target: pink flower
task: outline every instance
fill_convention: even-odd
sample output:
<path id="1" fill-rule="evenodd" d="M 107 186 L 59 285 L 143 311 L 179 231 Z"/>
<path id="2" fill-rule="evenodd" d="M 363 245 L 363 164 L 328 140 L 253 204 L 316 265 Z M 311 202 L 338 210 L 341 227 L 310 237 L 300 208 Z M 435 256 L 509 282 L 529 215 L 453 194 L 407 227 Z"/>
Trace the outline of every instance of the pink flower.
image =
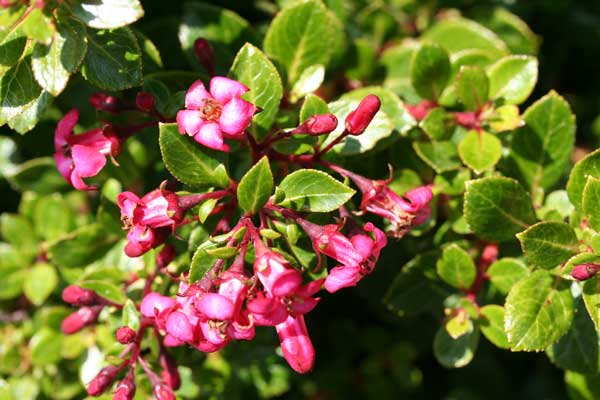
<path id="1" fill-rule="evenodd" d="M 108 366 L 103 368 L 100 371 L 90 382 L 87 387 L 87 391 L 88 395 L 93 396 L 98 396 L 108 389 L 109 385 L 111 385 L 115 379 L 117 374 L 120 372 L 121 368 L 113 365 Z"/>
<path id="2" fill-rule="evenodd" d="M 315 359 L 315 351 L 307 331 L 304 317 L 301 315 L 296 317 L 290 316 L 282 323 L 277 325 L 276 328 L 279 338 L 283 355 L 286 360 L 292 369 L 299 373 L 307 373 L 312 369 Z"/>
<path id="3" fill-rule="evenodd" d="M 173 298 L 166 296 L 160 294 L 155 292 L 150 292 L 144 297 L 140 306 L 140 310 L 142 315 L 146 317 L 154 317 L 160 314 L 164 311 L 175 307 L 177 303 Z"/>
<path id="4" fill-rule="evenodd" d="M 273 296 L 285 296 L 293 292 L 299 287 L 302 282 L 302 276 L 297 270 L 293 269 L 285 258 L 280 254 L 266 248 L 262 241 L 259 239 L 254 241 L 256 256 L 254 266 L 254 270 L 256 274 L 266 291 Z"/>
<path id="5" fill-rule="evenodd" d="M 79 114 L 77 110 L 73 109 L 66 114 L 59 122 L 55 130 L 54 142 L 55 146 L 55 152 L 54 156 L 57 167 L 62 176 L 77 190 L 90 190 L 96 188 L 87 185 L 82 178 L 92 177 L 98 174 L 106 164 L 106 156 L 115 157 L 120 151 L 120 142 L 116 135 L 109 126 L 102 129 L 95 129 L 75 136 L 73 130 L 78 120 Z"/>
<path id="6" fill-rule="evenodd" d="M 241 139 L 246 128 L 250 125 L 255 109 L 254 105 L 240 98 L 249 89 L 239 82 L 225 77 L 212 77 L 210 84 L 210 91 L 207 91 L 203 83 L 199 80 L 193 83 L 185 97 L 185 110 L 179 111 L 176 117 L 180 133 L 190 135 L 199 143 L 214 150 L 229 151 L 229 146 L 223 142 L 224 137 L 232 139 Z"/>
<path id="7" fill-rule="evenodd" d="M 362 259 L 358 266 L 349 266 L 343 265 L 333 268 L 329 273 L 325 281 L 325 289 L 331 293 L 333 293 L 342 288 L 354 286 L 361 280 L 363 276 L 372 272 L 379 257 L 381 251 L 387 244 L 387 239 L 385 233 L 369 222 L 361 229 L 357 227 L 351 232 L 350 239 L 355 249 L 362 257 Z"/>

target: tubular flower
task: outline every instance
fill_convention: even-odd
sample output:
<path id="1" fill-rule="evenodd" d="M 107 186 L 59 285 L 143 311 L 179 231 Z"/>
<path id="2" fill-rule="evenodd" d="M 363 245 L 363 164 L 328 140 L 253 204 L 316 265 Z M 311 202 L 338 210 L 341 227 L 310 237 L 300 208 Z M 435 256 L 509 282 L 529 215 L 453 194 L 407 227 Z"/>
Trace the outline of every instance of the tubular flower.
<path id="1" fill-rule="evenodd" d="M 176 117 L 180 133 L 191 136 L 199 143 L 214 150 L 229 151 L 229 146 L 223 142 L 223 138 L 236 139 L 241 139 L 246 128 L 250 125 L 252 117 L 255 111 L 255 106 L 239 97 L 248 91 L 247 87 L 239 82 L 225 77 L 212 77 L 210 84 L 210 91 L 207 91 L 203 83 L 199 80 L 193 83 L 185 97 L 185 110 L 179 111 Z"/>
<path id="2" fill-rule="evenodd" d="M 54 158 L 58 169 L 62 176 L 77 190 L 90 190 L 96 188 L 87 184 L 82 180 L 97 175 L 106 164 L 106 156 L 116 157 L 120 151 L 120 141 L 110 126 L 100 129 L 96 129 L 80 134 L 75 135 L 73 129 L 78 121 L 79 113 L 75 108 L 66 114 L 59 122 L 55 130 L 54 140 L 55 150 Z"/>
<path id="3" fill-rule="evenodd" d="M 276 330 L 278 334 L 283 355 L 286 360 L 292 369 L 299 373 L 307 373 L 312 369 L 315 359 L 315 351 L 307 331 L 304 317 L 301 315 L 296 317 L 290 316 L 283 323 L 276 325 Z"/>
<path id="4" fill-rule="evenodd" d="M 302 282 L 302 276 L 297 270 L 293 269 L 282 255 L 266 248 L 262 241 L 256 239 L 255 243 L 256 255 L 254 266 L 255 272 L 266 291 L 274 296 L 285 296 L 296 290 Z"/>

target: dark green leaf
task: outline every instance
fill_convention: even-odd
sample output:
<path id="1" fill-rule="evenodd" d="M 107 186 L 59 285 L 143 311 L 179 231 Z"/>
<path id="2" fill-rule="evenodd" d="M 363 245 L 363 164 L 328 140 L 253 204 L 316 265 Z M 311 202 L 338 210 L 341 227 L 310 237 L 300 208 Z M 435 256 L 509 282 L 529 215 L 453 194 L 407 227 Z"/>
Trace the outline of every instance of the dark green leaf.
<path id="1" fill-rule="evenodd" d="M 540 351 L 553 344 L 569 330 L 573 317 L 573 300 L 568 285 L 563 282 L 557 282 L 557 278 L 552 275 L 547 271 L 539 270 L 515 284 L 506 298 L 505 309 L 505 329 L 507 333 L 511 349 L 515 351 Z"/>
<path id="2" fill-rule="evenodd" d="M 208 187 L 212 186 L 227 187 L 229 184 L 229 178 L 224 164 L 226 153 L 215 151 L 207 148 L 197 143 L 190 137 L 179 133 L 177 124 L 173 123 L 170 124 L 160 123 L 160 135 L 159 142 L 164 163 L 168 170 L 181 182 L 190 185 Z"/>
<path id="3" fill-rule="evenodd" d="M 490 177 L 466 182 L 467 189 L 465 194 L 464 211 L 466 222 L 474 233 L 487 240 L 494 241 L 504 241 L 511 240 L 515 234 L 525 229 L 536 221 L 535 214 L 530 198 L 527 193 L 515 180 L 503 177 Z"/>
<path id="4" fill-rule="evenodd" d="M 0 80 L 0 125 L 16 117 L 27 109 L 29 105 L 37 99 L 41 92 L 41 88 L 37 83 L 34 78 L 30 63 L 30 55 L 21 59 L 12 67 L 8 71 L 4 72 Z"/>
<path id="5" fill-rule="evenodd" d="M 84 266 L 100 258 L 118 241 L 119 237 L 108 234 L 104 228 L 98 224 L 92 224 L 80 228 L 52 243 L 48 247 L 48 255 L 53 262 L 62 267 L 72 268 Z"/>
<path id="6" fill-rule="evenodd" d="M 116 91 L 142 85 L 142 56 L 140 48 L 134 35 L 128 28 L 118 28 L 111 30 L 88 30 L 87 38 L 88 42 L 88 49 L 84 61 L 82 69 L 83 76 L 92 84 L 103 89 Z"/>
<path id="7" fill-rule="evenodd" d="M 6 178 L 9 182 L 16 190 L 23 191 L 30 190 L 39 193 L 52 193 L 61 188 L 67 185 L 66 181 L 59 173 L 56 167 L 55 161 L 49 157 L 32 159 L 18 166 L 10 171 L 10 173 L 6 174 Z"/>
<path id="8" fill-rule="evenodd" d="M 247 213 L 254 214 L 260 210 L 265 204 L 273 192 L 274 186 L 273 176 L 270 167 L 268 158 L 265 156 L 255 164 L 241 179 L 237 189 L 237 196 L 240 207 Z"/>
<path id="9" fill-rule="evenodd" d="M 190 283 L 195 282 L 203 278 L 208 271 L 212 268 L 217 260 L 217 258 L 209 255 L 206 247 L 200 246 L 194 253 L 190 267 L 189 275 L 189 279 Z"/>
<path id="10" fill-rule="evenodd" d="M 452 142 L 448 141 L 429 141 L 425 142 L 415 141 L 413 143 L 413 147 L 418 156 L 426 163 L 438 173 L 459 169 L 461 164 L 456 145 Z"/>
<path id="11" fill-rule="evenodd" d="M 526 259 L 529 264 L 535 267 L 539 267 L 549 269 L 561 264 L 572 256 L 577 253 L 579 243 L 576 235 L 574 231 L 568 224 L 560 222 L 540 222 L 516 235 L 520 242 Z"/>
<path id="12" fill-rule="evenodd" d="M 446 86 L 450 77 L 450 63 L 448 54 L 441 46 L 430 44 L 424 44 L 415 52 L 411 61 L 410 70 L 411 81 L 414 88 L 421 97 L 432 100 L 436 100 L 440 95 Z"/>
<path id="13" fill-rule="evenodd" d="M 322 171 L 307 169 L 303 169 L 294 172 L 284 178 L 277 189 L 276 193 L 277 203 L 283 206 L 301 211 L 324 212 L 330 212 L 335 210 L 347 202 L 353 195 L 355 191 Z"/>

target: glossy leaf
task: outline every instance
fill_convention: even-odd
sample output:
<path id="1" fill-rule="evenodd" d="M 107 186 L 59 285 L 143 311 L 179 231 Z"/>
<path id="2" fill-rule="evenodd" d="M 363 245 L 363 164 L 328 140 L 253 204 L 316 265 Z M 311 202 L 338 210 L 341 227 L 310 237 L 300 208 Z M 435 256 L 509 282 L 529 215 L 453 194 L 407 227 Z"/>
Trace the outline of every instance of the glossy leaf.
<path id="1" fill-rule="evenodd" d="M 425 142 L 415 141 L 413 143 L 413 147 L 418 156 L 428 165 L 438 173 L 455 170 L 460 168 L 461 164 L 456 145 L 452 142 L 448 141 L 437 141 Z"/>
<path id="2" fill-rule="evenodd" d="M 588 216 L 588 222 L 593 229 L 600 232 L 600 207 L 597 206 L 600 205 L 600 180 L 592 176 L 589 176 L 585 185 L 582 198 L 582 209 L 584 214 Z"/>
<path id="3" fill-rule="evenodd" d="M 502 155 L 502 143 L 496 136 L 484 131 L 478 132 L 472 129 L 464 137 L 458 145 L 458 150 L 460 158 L 469 168 L 473 169 L 477 174 L 493 168 L 500 159 Z"/>
<path id="4" fill-rule="evenodd" d="M 455 81 L 456 94 L 460 102 L 465 106 L 466 110 L 475 111 L 479 110 L 488 100 L 490 83 L 483 69 L 477 66 L 462 66 L 459 71 Z"/>
<path id="5" fill-rule="evenodd" d="M 507 294 L 514 285 L 529 274 L 530 272 L 526 265 L 518 259 L 505 257 L 491 264 L 486 273 L 493 285 L 503 294 Z"/>
<path id="6" fill-rule="evenodd" d="M 486 305 L 480 309 L 481 316 L 479 322 L 479 324 L 481 331 L 486 338 L 496 346 L 503 349 L 508 349 L 509 347 L 508 340 L 504 328 L 504 317 L 505 313 L 503 307 L 499 305 Z"/>
<path id="7" fill-rule="evenodd" d="M 133 23 L 143 16 L 144 12 L 139 1 L 140 0 L 84 0 L 81 2 L 76 3 L 72 9 L 73 13 L 90 27 L 98 29 L 113 28 L 118 28 Z"/>
<path id="8" fill-rule="evenodd" d="M 237 190 L 237 197 L 240 207 L 246 212 L 250 214 L 254 214 L 260 210 L 265 204 L 273 192 L 274 186 L 273 176 L 270 167 L 268 157 L 263 157 L 241 178 Z"/>
<path id="9" fill-rule="evenodd" d="M 434 354 L 439 363 L 448 368 L 460 368 L 469 364 L 473 358 L 477 348 L 480 334 L 477 328 L 471 326 L 471 330 L 457 339 L 452 338 L 443 327 L 438 330 L 435 336 L 433 346 Z"/>
<path id="10" fill-rule="evenodd" d="M 423 44 L 414 54 L 410 66 L 410 75 L 412 84 L 417 93 L 425 99 L 436 100 L 447 85 L 450 75 L 450 62 L 448 53 L 440 46 L 429 44 Z"/>
<path id="11" fill-rule="evenodd" d="M 582 210 L 583 204 L 583 194 L 588 177 L 600 179 L 600 149 L 589 154 L 578 162 L 572 170 L 567 185 L 567 191 L 569 199 L 577 210 Z"/>
<path id="12" fill-rule="evenodd" d="M 470 288 L 474 281 L 476 276 L 476 267 L 470 255 L 464 250 L 457 245 L 450 245 L 444 249 L 442 256 L 438 261 L 436 266 L 437 272 L 440 278 L 452 286 L 459 289 L 466 289 Z"/>
<path id="13" fill-rule="evenodd" d="M 536 58 L 529 56 L 508 56 L 501 59 L 488 68 L 489 81 L 490 85 L 489 94 L 492 99 L 502 98 L 506 104 L 520 104 L 528 98 L 532 91 L 537 81 L 538 71 L 538 62 Z"/>
<path id="14" fill-rule="evenodd" d="M 578 252 L 578 247 L 579 243 L 576 235 L 574 231 L 568 224 L 560 222 L 541 222 L 534 225 L 517 235 L 522 247 L 527 262 L 532 266 L 548 269 L 559 265 Z"/>

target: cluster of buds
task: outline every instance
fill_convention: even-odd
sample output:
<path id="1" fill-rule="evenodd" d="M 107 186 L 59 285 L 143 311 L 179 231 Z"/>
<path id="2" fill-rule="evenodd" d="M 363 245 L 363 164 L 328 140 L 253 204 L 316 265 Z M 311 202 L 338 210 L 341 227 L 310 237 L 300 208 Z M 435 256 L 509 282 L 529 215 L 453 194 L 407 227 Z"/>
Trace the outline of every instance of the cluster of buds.
<path id="1" fill-rule="evenodd" d="M 64 334 L 72 334 L 78 332 L 85 327 L 96 322 L 100 313 L 105 306 L 110 304 L 109 301 L 101 297 L 94 291 L 80 287 L 76 285 L 69 285 L 62 291 L 62 299 L 67 303 L 79 307 L 76 311 L 67 316 L 62 322 L 61 329 Z"/>

